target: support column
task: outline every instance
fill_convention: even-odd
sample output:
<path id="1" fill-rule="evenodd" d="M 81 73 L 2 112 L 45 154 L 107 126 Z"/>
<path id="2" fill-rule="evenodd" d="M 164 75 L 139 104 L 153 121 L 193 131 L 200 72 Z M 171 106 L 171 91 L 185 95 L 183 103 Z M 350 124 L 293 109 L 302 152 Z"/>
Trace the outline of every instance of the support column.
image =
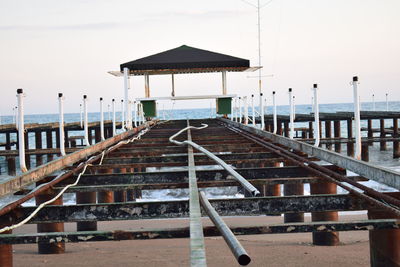
<path id="1" fill-rule="evenodd" d="M 16 174 L 16 161 L 14 156 L 7 156 L 6 159 L 7 163 L 8 175 L 13 176 L 17 175 Z M 6 134 L 6 145 L 5 149 L 8 150 L 12 149 L 11 148 L 11 141 L 10 134 L 8 131 Z"/>
<path id="2" fill-rule="evenodd" d="M 52 131 L 53 130 L 47 130 L 46 133 L 46 147 L 49 148 L 53 148 Z M 48 154 L 47 157 L 48 162 L 52 161 L 54 156 L 52 155 L 54 154 Z"/>
<path id="3" fill-rule="evenodd" d="M 13 265 L 13 256 L 12 245 L 10 245 L 0 244 L 0 266 L 5 267 L 12 267 Z M 0 223 L 0 228 L 2 228 L 10 225 L 10 222 L 8 222 L 1 220 Z M 1 234 L 12 234 L 12 229 L 11 231 L 7 231 Z M 8 217 L 6 216 L 8 215 L 4 216 L 2 217 Z"/>
<path id="4" fill-rule="evenodd" d="M 385 128 L 385 121 L 384 119 L 380 119 L 380 138 L 384 138 L 386 137 Z M 380 151 L 385 151 L 387 149 L 386 142 L 381 140 L 380 143 Z"/>
<path id="5" fill-rule="evenodd" d="M 347 136 L 348 140 L 347 145 L 347 155 L 351 157 L 354 157 L 354 142 L 351 141 L 353 140 L 349 140 L 353 138 L 353 132 L 352 121 L 353 120 L 349 119 L 347 121 Z"/>
<path id="6" fill-rule="evenodd" d="M 308 138 L 312 139 L 313 138 L 314 138 L 313 123 L 311 120 L 309 123 L 308 136 Z"/>
<path id="7" fill-rule="evenodd" d="M 331 121 L 327 120 L 325 122 L 325 136 L 327 139 L 332 137 L 332 132 Z M 329 142 L 326 144 L 326 148 L 330 150 L 332 148 L 332 144 L 330 144 Z"/>
<path id="8" fill-rule="evenodd" d="M 400 158 L 400 145 L 399 141 L 394 141 L 393 144 L 393 158 Z M 399 137 L 398 128 L 398 118 L 394 118 L 393 121 L 393 136 L 394 138 L 398 138 Z"/>
<path id="9" fill-rule="evenodd" d="M 339 245 L 339 232 L 312 232 L 313 242 L 314 245 L 327 246 L 334 246 Z M 337 184 L 322 181 L 320 182 L 310 184 L 311 193 L 312 195 L 321 194 L 337 194 Z M 312 222 L 325 221 L 338 221 L 338 212 L 312 212 Z"/>
<path id="10" fill-rule="evenodd" d="M 370 255 L 370 266 L 375 267 L 400 266 L 400 229 L 387 229 L 383 230 L 370 230 L 369 233 Z M 400 219 L 400 217 L 395 216 L 390 213 L 376 209 L 369 209 L 368 212 L 368 219 Z M 397 197 L 393 195 L 393 197 L 399 198 L 397 194 Z"/>
<path id="11" fill-rule="evenodd" d="M 334 137 L 336 138 L 340 138 L 341 136 L 341 125 L 340 121 L 334 121 Z M 341 153 L 341 143 L 339 139 L 336 143 L 335 141 L 335 152 L 340 153 Z"/>
<path id="12" fill-rule="evenodd" d="M 367 133 L 368 139 L 372 139 L 373 137 L 373 135 L 372 120 L 370 119 L 367 120 L 368 131 Z M 368 144 L 370 145 L 373 145 L 373 142 L 368 140 Z"/>
<path id="13" fill-rule="evenodd" d="M 79 204 L 96 204 L 96 192 L 80 192 L 76 193 L 76 203 Z M 77 222 L 77 231 L 96 231 L 97 229 L 97 222 L 87 221 L 89 222 Z"/>
<path id="14" fill-rule="evenodd" d="M 42 132 L 40 131 L 35 131 L 35 148 L 36 150 L 44 148 L 42 146 Z M 36 154 L 36 166 L 39 166 L 43 164 L 43 156 L 40 154 Z"/>
<path id="15" fill-rule="evenodd" d="M 368 142 L 364 142 L 363 144 L 362 142 L 361 156 L 361 160 L 368 162 L 369 160 L 369 146 Z"/>
<path id="16" fill-rule="evenodd" d="M 284 187 L 284 193 L 283 191 L 284 196 L 303 195 L 304 195 L 304 185 L 302 184 L 285 184 Z M 304 222 L 304 213 L 300 212 L 302 213 L 285 213 L 284 216 L 284 223 L 297 222 Z M 290 165 L 289 162 L 284 162 L 285 165 Z"/>
<path id="17" fill-rule="evenodd" d="M 24 135 L 25 149 L 26 151 L 29 150 L 29 133 L 26 129 L 26 131 Z M 32 155 L 30 155 L 26 153 L 25 152 L 26 157 L 25 155 L 25 160 L 26 166 L 28 170 L 31 168 L 31 159 L 30 161 L 31 156 Z"/>
<path id="18" fill-rule="evenodd" d="M 289 122 L 285 121 L 284 124 L 284 135 L 285 137 L 289 137 Z"/>
<path id="19" fill-rule="evenodd" d="M 61 242 L 56 242 L 51 244 L 43 243 L 38 243 L 38 250 L 39 254 L 61 254 L 65 252 L 65 243 Z M 38 223 L 37 226 L 37 233 L 48 232 L 64 232 L 64 223 Z M 36 205 L 40 205 L 40 204 L 49 200 L 55 196 L 55 193 L 50 191 L 41 194 L 36 197 Z M 51 205 L 62 205 L 63 203 L 62 196 L 53 202 L 52 201 Z M 37 185 L 41 185 L 38 182 Z"/>
<path id="20" fill-rule="evenodd" d="M 113 191 L 100 191 L 97 193 L 97 197 L 98 203 L 113 203 L 114 201 L 114 196 Z M 100 169 L 98 172 L 98 173 L 107 174 L 113 173 L 113 170 L 111 169 Z"/>

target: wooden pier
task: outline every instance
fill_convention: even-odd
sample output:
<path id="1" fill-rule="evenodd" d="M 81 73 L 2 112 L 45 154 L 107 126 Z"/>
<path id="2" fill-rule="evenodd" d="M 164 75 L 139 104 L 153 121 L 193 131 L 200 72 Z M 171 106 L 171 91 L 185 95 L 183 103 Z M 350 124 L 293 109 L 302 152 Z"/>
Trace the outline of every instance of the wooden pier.
<path id="1" fill-rule="evenodd" d="M 220 216 L 239 216 L 284 215 L 282 224 L 268 224 L 268 216 L 265 224 L 230 228 L 235 235 L 264 235 L 267 240 L 269 234 L 310 232 L 315 245 L 329 246 L 340 245 L 338 231 L 370 231 L 371 266 L 398 266 L 400 262 L 398 255 L 400 248 L 399 230 L 400 206 L 400 193 L 382 193 L 357 183 L 371 179 L 400 190 L 400 174 L 396 172 L 338 154 L 330 149 L 316 148 L 306 142 L 291 139 L 229 120 L 221 119 L 201 120 L 152 121 L 96 144 L 76 151 L 71 148 L 71 154 L 54 160 L 0 184 L 0 196 L 15 196 L 0 208 L 0 227 L 16 224 L 27 217 L 38 207 L 26 207 L 21 204 L 34 197 L 37 205 L 57 195 L 64 187 L 80 178 L 78 185 L 69 188 L 66 192 L 76 194 L 76 204 L 63 205 L 62 196 L 55 202 L 42 208 L 27 224 L 38 224 L 37 233 L 13 234 L 9 231 L 0 235 L 0 266 L 12 266 L 12 245 L 37 243 L 39 253 L 63 253 L 71 242 L 82 242 L 172 238 L 190 238 L 197 249 L 204 249 L 204 236 L 220 236 L 219 228 L 213 226 L 201 227 L 194 215 L 195 207 L 200 205 L 194 196 L 200 191 L 210 187 L 236 186 L 244 194 L 245 198 L 229 198 L 209 199 L 210 204 Z M 183 218 L 190 217 L 190 226 L 164 229 L 141 229 L 106 231 L 97 228 L 97 222 L 104 221 Z M 212 153 L 231 166 L 261 193 L 256 198 L 245 191 L 241 183 L 209 157 L 190 146 L 179 146 L 169 141 L 170 137 L 189 125 L 197 127 L 204 123 L 209 127 L 200 130 L 192 129 L 179 135 L 176 140 L 183 141 L 189 139 Z M 135 201 L 142 198 L 142 190 L 157 190 L 190 188 L 190 199 L 167 201 Z M 337 211 L 364 211 L 368 211 L 369 220 L 357 221 L 341 221 Z M 206 263 L 206 255 L 191 247 L 192 255 L 202 263 Z M 77 222 L 77 231 L 65 233 L 63 223 Z M 350 120 L 350 113 L 334 119 L 328 116 L 329 121 Z M 339 144 L 343 141 L 326 136 L 326 144 Z M 304 215 L 307 211 L 312 213 L 312 222 L 304 222 Z M 304 184 L 310 184 L 311 195 L 304 195 Z M 349 193 L 337 195 L 337 186 L 346 189 Z M 393 126 L 392 138 L 397 141 L 397 128 Z M 346 169 L 355 172 L 359 176 L 346 176 Z M 311 131 L 307 130 L 307 136 L 302 136 L 303 141 L 309 141 Z M 301 116 L 296 115 L 298 121 L 312 121 Z M 319 159 L 331 164 L 325 165 L 315 164 Z M 35 183 L 41 186 L 33 190 L 27 187 Z M 192 235 L 193 228 L 200 229 L 201 234 Z M 198 216 L 207 216 L 203 206 Z M 280 125 L 285 124 L 285 117 L 279 117 Z M 139 140 L 134 137 L 146 130 Z M 393 113 L 384 118 L 393 119 Z M 39 155 L 40 150 L 33 153 Z"/>

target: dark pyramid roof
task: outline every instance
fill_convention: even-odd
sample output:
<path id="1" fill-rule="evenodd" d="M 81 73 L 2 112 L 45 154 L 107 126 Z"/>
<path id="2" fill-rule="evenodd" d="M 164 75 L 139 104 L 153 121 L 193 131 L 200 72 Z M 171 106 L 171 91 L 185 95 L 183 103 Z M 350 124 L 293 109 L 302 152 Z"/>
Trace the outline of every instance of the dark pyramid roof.
<path id="1" fill-rule="evenodd" d="M 184 45 L 182 46 L 169 50 L 146 57 L 142 58 L 119 65 L 122 72 L 126 66 L 130 71 L 141 70 L 153 70 L 176 69 L 210 68 L 248 68 L 250 64 L 249 60 L 244 59 L 222 54 L 200 49 Z"/>

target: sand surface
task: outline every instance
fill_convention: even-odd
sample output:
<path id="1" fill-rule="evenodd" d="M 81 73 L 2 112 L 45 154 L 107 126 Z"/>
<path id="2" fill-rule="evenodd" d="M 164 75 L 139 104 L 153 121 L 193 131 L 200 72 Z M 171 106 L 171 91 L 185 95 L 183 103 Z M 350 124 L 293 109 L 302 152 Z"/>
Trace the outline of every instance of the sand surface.
<path id="1" fill-rule="evenodd" d="M 66 253 L 57 255 L 37 255 L 37 245 L 14 245 L 14 266 L 143 266 L 147 267 L 158 266 L 189 266 L 189 239 L 160 239 L 158 240 L 144 240 L 122 241 L 75 243 L 66 243 Z M 291 234 L 277 234 L 237 236 L 241 243 L 251 257 L 253 261 L 247 266 L 369 266 L 369 254 L 368 231 L 340 232 L 341 245 L 334 247 L 312 246 L 311 233 Z M 219 237 L 209 237 L 205 239 L 207 262 L 208 266 L 239 266 L 223 239 Z M 146 228 L 187 226 L 189 222 L 185 219 L 174 219 L 172 220 L 152 220 L 109 222 L 101 222 L 97 225 L 99 230 L 121 230 Z M 238 226 L 260 224 L 282 223 L 282 217 L 272 217 L 261 216 L 251 217 L 224 218 L 228 225 Z M 14 231 L 15 233 L 30 232 L 35 232 L 36 225 L 28 225 Z M 365 219 L 366 215 L 352 215 L 350 216 L 341 216 L 340 220 Z M 65 224 L 66 231 L 75 231 L 75 224 Z M 207 219 L 203 219 L 204 226 L 212 223 Z M 310 221 L 310 217 L 306 217 L 306 221 Z"/>

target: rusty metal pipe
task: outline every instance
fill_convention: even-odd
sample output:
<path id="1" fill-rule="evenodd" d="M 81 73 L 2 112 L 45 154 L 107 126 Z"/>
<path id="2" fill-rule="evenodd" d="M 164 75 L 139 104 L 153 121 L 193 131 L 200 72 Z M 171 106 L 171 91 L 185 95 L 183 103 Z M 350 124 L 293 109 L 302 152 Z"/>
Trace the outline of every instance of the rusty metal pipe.
<path id="1" fill-rule="evenodd" d="M 247 265 L 250 263 L 251 259 L 245 250 L 232 232 L 215 210 L 210 203 L 204 193 L 205 192 L 200 192 L 200 196 L 199 194 L 201 204 L 207 214 L 219 231 L 228 245 L 234 255 L 236 259 L 240 265 Z"/>

